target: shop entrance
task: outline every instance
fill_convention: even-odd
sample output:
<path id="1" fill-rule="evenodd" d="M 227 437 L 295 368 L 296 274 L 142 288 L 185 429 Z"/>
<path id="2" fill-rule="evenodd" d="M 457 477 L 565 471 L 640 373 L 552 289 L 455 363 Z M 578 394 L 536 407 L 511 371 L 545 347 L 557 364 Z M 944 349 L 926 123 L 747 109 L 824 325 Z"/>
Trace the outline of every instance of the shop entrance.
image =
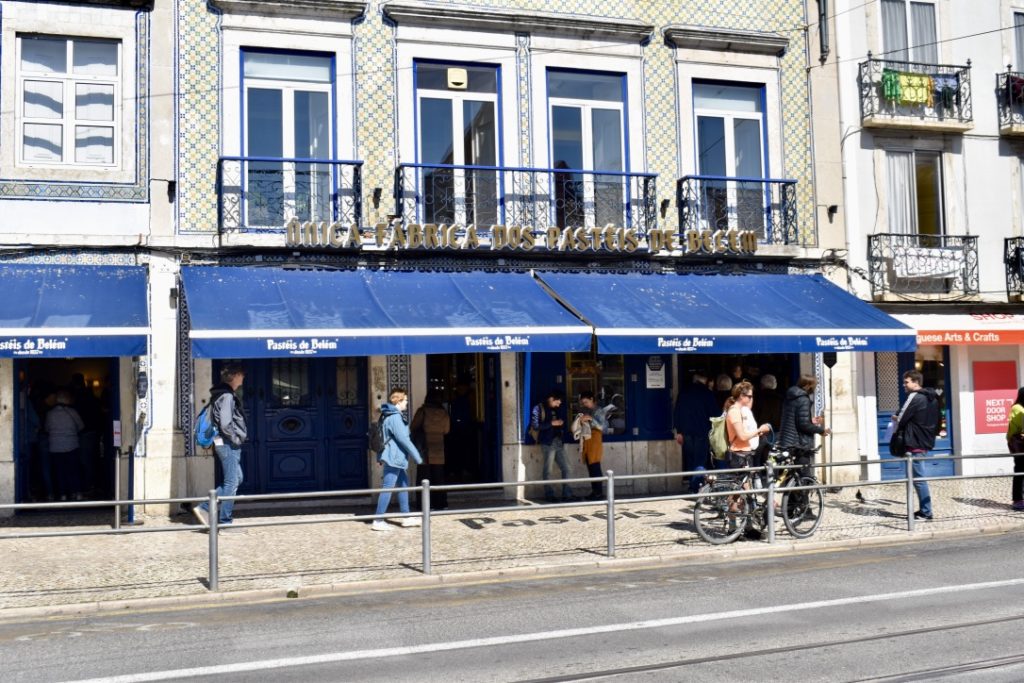
<path id="1" fill-rule="evenodd" d="M 951 455 L 953 444 L 951 410 L 946 389 L 949 385 L 949 371 L 948 346 L 919 346 L 916 352 L 906 353 L 876 353 L 876 389 L 878 400 L 877 419 L 880 457 L 887 460 L 882 466 L 882 479 L 895 479 L 907 476 L 904 459 L 891 456 L 884 434 L 893 414 L 898 412 L 906 398 L 902 383 L 903 372 L 916 369 L 923 374 L 925 387 L 933 388 L 939 394 L 940 412 L 940 428 L 931 455 Z M 954 461 L 946 459 L 924 461 L 925 476 L 951 476 L 955 474 Z"/>
<path id="2" fill-rule="evenodd" d="M 501 480 L 500 454 L 501 440 L 501 411 L 499 354 L 452 354 L 448 355 L 431 355 L 427 357 L 427 389 L 440 392 L 451 419 L 451 430 L 445 440 L 445 473 L 449 484 L 493 482 Z"/>
<path id="3" fill-rule="evenodd" d="M 242 462 L 244 476 L 240 494 L 276 493 L 364 488 L 368 485 L 366 432 L 368 423 L 366 359 L 362 358 L 329 358 L 295 359 L 244 360 L 245 382 L 239 393 L 246 413 L 249 439 L 243 447 Z M 214 363 L 214 372 L 219 375 L 219 363 Z"/>
<path id="4" fill-rule="evenodd" d="M 16 503 L 64 500 L 111 500 L 114 494 L 114 422 L 119 419 L 119 358 L 94 358 L 48 359 L 15 359 L 14 366 L 17 413 L 15 423 Z M 82 421 L 83 429 L 77 434 L 78 450 L 63 450 L 72 443 L 65 437 L 47 432 L 48 415 L 59 403 L 58 413 L 74 411 Z M 48 424 L 56 432 L 62 432 L 60 415 L 55 414 Z"/>

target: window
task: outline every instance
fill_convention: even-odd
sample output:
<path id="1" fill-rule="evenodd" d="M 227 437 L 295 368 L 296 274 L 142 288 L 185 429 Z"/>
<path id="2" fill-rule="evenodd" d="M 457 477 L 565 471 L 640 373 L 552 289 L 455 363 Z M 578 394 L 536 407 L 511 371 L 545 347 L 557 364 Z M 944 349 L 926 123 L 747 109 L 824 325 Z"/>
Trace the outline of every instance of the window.
<path id="1" fill-rule="evenodd" d="M 340 406 L 355 406 L 362 405 L 366 400 L 362 397 L 361 384 L 361 379 L 364 369 L 364 362 L 362 358 L 346 357 L 338 357 L 335 362 L 336 384 L 336 404 Z"/>
<path id="2" fill-rule="evenodd" d="M 579 396 L 582 391 L 592 391 L 598 408 L 614 404 L 615 410 L 608 413 L 609 427 L 607 435 L 623 434 L 626 430 L 628 411 L 626 398 L 627 394 L 625 379 L 624 359 L 622 355 L 594 355 L 588 353 L 568 353 L 567 392 L 570 404 L 569 411 L 570 416 L 580 411 Z"/>
<path id="3" fill-rule="evenodd" d="M 18 38 L 18 107 L 19 163 L 26 165 L 68 165 L 111 167 L 117 166 L 121 93 L 120 88 L 120 41 L 22 34 Z"/>
<path id="4" fill-rule="evenodd" d="M 764 178 L 764 112 L 762 87 L 722 83 L 693 82 L 694 111 L 696 120 L 697 162 L 699 175 L 735 178 Z M 701 183 L 703 218 L 710 229 L 756 229 L 762 239 L 765 234 L 765 186 L 759 182 L 707 180 Z"/>
<path id="5" fill-rule="evenodd" d="M 889 232 L 903 234 L 943 235 L 944 231 L 942 188 L 941 154 L 937 152 L 915 151 L 888 151 L 886 155 L 888 190 L 888 212 Z"/>
<path id="6" fill-rule="evenodd" d="M 499 71 L 498 67 L 418 62 L 414 64 L 418 116 L 419 162 L 428 165 L 463 166 L 472 168 L 422 168 L 422 177 L 425 214 L 424 222 L 488 225 L 498 223 L 499 181 L 497 172 L 492 169 L 471 167 L 498 167 L 498 91 Z"/>
<path id="7" fill-rule="evenodd" d="M 249 226 L 281 226 L 293 216 L 303 221 L 328 219 L 333 215 L 334 187 L 334 166 L 328 162 L 333 158 L 332 108 L 334 66 L 333 57 L 304 53 L 268 52 L 245 50 L 243 54 L 244 155 L 250 159 L 246 166 L 246 207 Z"/>
<path id="8" fill-rule="evenodd" d="M 551 145 L 551 168 L 614 172 L 609 175 L 574 173 L 555 173 L 554 188 L 557 226 L 602 226 L 607 224 L 624 225 L 624 192 L 622 172 L 626 170 L 625 89 L 625 76 L 618 74 L 570 71 L 552 69 L 547 72 L 548 99 Z"/>
<path id="9" fill-rule="evenodd" d="M 303 359 L 272 359 L 271 364 L 271 402 L 274 407 L 293 407 L 310 405 L 311 401 L 309 382 L 308 362 Z"/>
<path id="10" fill-rule="evenodd" d="M 906 62 L 910 61 L 928 64 L 938 64 L 938 52 L 935 7 L 933 3 L 905 0 L 882 0 L 883 50 L 887 59 Z"/>
<path id="11" fill-rule="evenodd" d="M 1016 70 L 1019 72 L 1024 69 L 1024 13 L 1020 12 L 1014 12 L 1014 19 L 1015 63 Z"/>

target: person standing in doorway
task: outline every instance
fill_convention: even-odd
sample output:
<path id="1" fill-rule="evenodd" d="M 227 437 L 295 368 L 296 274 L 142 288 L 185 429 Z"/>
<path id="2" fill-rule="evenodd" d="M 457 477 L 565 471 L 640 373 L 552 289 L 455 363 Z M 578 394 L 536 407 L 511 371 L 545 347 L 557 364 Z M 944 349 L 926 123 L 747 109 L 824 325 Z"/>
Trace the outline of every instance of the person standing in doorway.
<path id="1" fill-rule="evenodd" d="M 45 429 L 48 436 L 50 455 L 56 476 L 57 494 L 62 502 L 72 497 L 78 500 L 83 498 L 80 492 L 76 493 L 76 489 L 81 483 L 81 471 L 79 459 L 80 440 L 78 435 L 84 428 L 84 423 L 75 409 L 71 407 L 73 400 L 70 392 L 62 389 L 56 392 L 56 405 L 46 414 Z"/>
<path id="2" fill-rule="evenodd" d="M 908 395 L 900 410 L 893 418 L 896 433 L 902 433 L 907 455 L 917 458 L 925 457 L 933 449 L 939 425 L 939 404 L 937 392 L 933 389 L 923 387 L 923 374 L 916 370 L 911 370 L 903 373 L 903 385 Z M 918 499 L 919 508 L 914 514 L 915 519 L 930 521 L 934 518 L 928 482 L 921 480 L 925 476 L 923 460 L 915 459 L 912 464 L 915 491 Z"/>
<path id="3" fill-rule="evenodd" d="M 562 406 L 564 395 L 560 390 L 551 390 L 542 402 L 531 408 L 530 428 L 537 431 L 537 441 L 541 447 L 543 458 L 542 478 L 546 481 L 550 480 L 554 463 L 561 471 L 561 479 L 570 478 L 570 471 L 564 448 L 565 432 L 565 415 Z M 567 501 L 577 500 L 569 483 L 563 483 L 561 487 L 562 500 Z M 544 487 L 546 502 L 556 503 L 561 501 L 556 497 L 554 487 L 546 483 Z"/>
<path id="4" fill-rule="evenodd" d="M 217 496 L 234 496 L 243 480 L 243 473 L 241 465 L 241 448 L 247 437 L 246 419 L 236 392 L 243 384 L 245 376 L 243 367 L 236 363 L 229 363 L 223 367 L 220 374 L 221 382 L 211 388 L 211 418 L 219 433 L 214 440 L 214 449 L 222 469 L 223 481 L 216 489 Z M 234 500 L 219 502 L 218 524 L 222 526 L 232 524 Z M 204 525 L 209 526 L 209 504 L 204 502 L 192 508 L 194 516 Z"/>
<path id="5" fill-rule="evenodd" d="M 408 404 L 408 395 L 404 389 L 396 388 L 390 392 L 388 403 L 382 404 L 384 450 L 378 456 L 378 461 L 383 467 L 382 488 L 386 489 L 379 494 L 375 515 L 380 516 L 386 514 L 391 498 L 391 489 L 408 487 L 409 483 L 407 471 L 410 458 L 420 465 L 423 461 L 410 437 L 409 428 L 404 419 L 403 414 Z M 400 513 L 406 514 L 410 512 L 408 491 L 397 492 Z M 383 518 L 377 518 L 371 523 L 371 528 L 376 531 L 389 531 L 391 527 Z M 405 517 L 400 524 L 404 527 L 416 527 L 421 525 L 421 519 L 417 517 Z"/>
<path id="6" fill-rule="evenodd" d="M 673 424 L 676 431 L 675 440 L 681 447 L 683 471 L 694 471 L 699 467 L 708 468 L 710 455 L 710 443 L 708 435 L 710 430 L 710 419 L 721 413 L 713 392 L 708 388 L 706 374 L 698 371 L 693 374 L 691 383 L 681 389 L 675 405 Z"/>
<path id="7" fill-rule="evenodd" d="M 425 401 L 416 412 L 410 426 L 412 435 L 422 434 L 421 443 L 414 439 L 414 443 L 425 461 L 423 465 L 417 468 L 417 481 L 420 485 L 426 478 L 432 486 L 445 484 L 445 436 L 450 430 L 450 418 L 444 406 L 441 391 L 432 390 L 427 393 Z M 440 491 L 431 493 L 432 509 L 442 510 L 448 508 L 447 492 Z"/>
<path id="8" fill-rule="evenodd" d="M 588 469 L 588 477 L 602 477 L 601 461 L 603 456 L 603 434 L 608 426 L 606 412 L 607 408 L 599 408 L 596 403 L 594 393 L 590 391 L 580 392 L 579 400 L 581 408 L 581 412 L 574 421 L 573 427 L 574 435 L 581 443 L 581 456 Z M 603 482 L 599 480 L 591 482 L 592 492 L 587 500 L 601 500 L 604 496 Z"/>
<path id="9" fill-rule="evenodd" d="M 1009 452 L 1014 455 L 1014 475 L 1012 483 L 1012 509 L 1019 511 L 1024 511 L 1024 463 L 1024 387 L 1019 387 L 1015 401 L 1010 410 L 1010 417 L 1006 435 Z"/>

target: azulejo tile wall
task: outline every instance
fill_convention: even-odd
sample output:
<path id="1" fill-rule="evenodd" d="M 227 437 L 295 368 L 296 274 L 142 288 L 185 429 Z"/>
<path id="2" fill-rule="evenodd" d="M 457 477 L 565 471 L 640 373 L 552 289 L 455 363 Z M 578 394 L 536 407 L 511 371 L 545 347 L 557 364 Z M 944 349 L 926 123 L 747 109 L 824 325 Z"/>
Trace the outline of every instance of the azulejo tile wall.
<path id="1" fill-rule="evenodd" d="M 784 158 L 781 175 L 798 180 L 799 222 L 805 238 L 813 243 L 812 167 L 809 101 L 805 73 L 804 10 L 801 0 L 723 0 L 701 3 L 685 3 L 672 0 L 496 0 L 472 5 L 636 19 L 656 26 L 651 42 L 644 47 L 644 156 L 648 170 L 658 174 L 661 197 L 671 196 L 679 168 L 675 143 L 678 125 L 673 50 L 662 41 L 660 30 L 669 24 L 688 24 L 723 28 L 777 32 L 791 39 L 788 51 L 782 59 L 781 96 Z M 177 25 L 179 50 L 178 165 L 180 189 L 179 230 L 185 232 L 217 230 L 215 175 L 220 142 L 221 80 L 217 13 L 203 0 L 183 0 L 179 3 Z M 363 187 L 390 187 L 397 158 L 395 29 L 381 12 L 382 0 L 369 0 L 366 14 L 354 25 L 356 151 L 365 162 Z M 518 107 L 524 165 L 532 165 L 529 140 L 534 128 L 530 119 L 529 36 L 518 35 L 516 74 L 519 96 Z"/>

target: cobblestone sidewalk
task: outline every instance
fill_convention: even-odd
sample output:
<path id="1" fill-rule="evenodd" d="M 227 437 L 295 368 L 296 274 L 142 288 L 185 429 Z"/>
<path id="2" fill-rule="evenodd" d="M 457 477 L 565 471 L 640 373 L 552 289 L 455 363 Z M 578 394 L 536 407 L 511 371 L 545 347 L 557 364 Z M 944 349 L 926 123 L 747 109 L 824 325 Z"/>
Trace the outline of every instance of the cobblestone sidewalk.
<path id="1" fill-rule="evenodd" d="M 143 528 L 166 530 L 162 533 L 0 540 L 0 617 L 4 609 L 127 600 L 172 596 L 207 596 L 208 536 L 184 526 L 194 523 L 190 515 L 145 518 Z M 285 518 L 319 520 L 323 523 L 238 529 L 220 534 L 220 590 L 229 592 L 256 589 L 300 590 L 310 586 L 336 585 L 370 580 L 411 578 L 422 575 L 421 529 L 393 526 L 389 532 L 373 532 L 367 523 L 345 519 L 367 511 L 258 511 L 236 508 L 236 523 L 268 522 Z M 432 573 L 444 576 L 528 567 L 592 566 L 607 559 L 606 522 L 603 504 L 580 504 L 569 508 L 534 505 L 481 514 L 456 511 L 432 518 Z M 852 543 L 871 538 L 922 537 L 933 532 L 979 533 L 997 530 L 1024 530 L 1024 513 L 1012 511 L 1008 505 L 1009 481 L 1002 479 L 932 482 L 935 521 L 918 523 L 914 534 L 907 533 L 905 484 L 827 492 L 825 517 L 816 535 L 804 542 L 792 539 L 778 523 L 775 544 Z M 695 534 L 691 501 L 647 501 L 627 499 L 616 503 L 616 558 L 621 559 L 684 559 L 695 554 L 728 557 L 745 548 L 768 547 L 764 541 L 741 539 L 730 546 L 709 546 Z M 109 515 L 52 517 L 23 515 L 0 522 L 0 535 L 69 528 L 109 528 Z"/>

